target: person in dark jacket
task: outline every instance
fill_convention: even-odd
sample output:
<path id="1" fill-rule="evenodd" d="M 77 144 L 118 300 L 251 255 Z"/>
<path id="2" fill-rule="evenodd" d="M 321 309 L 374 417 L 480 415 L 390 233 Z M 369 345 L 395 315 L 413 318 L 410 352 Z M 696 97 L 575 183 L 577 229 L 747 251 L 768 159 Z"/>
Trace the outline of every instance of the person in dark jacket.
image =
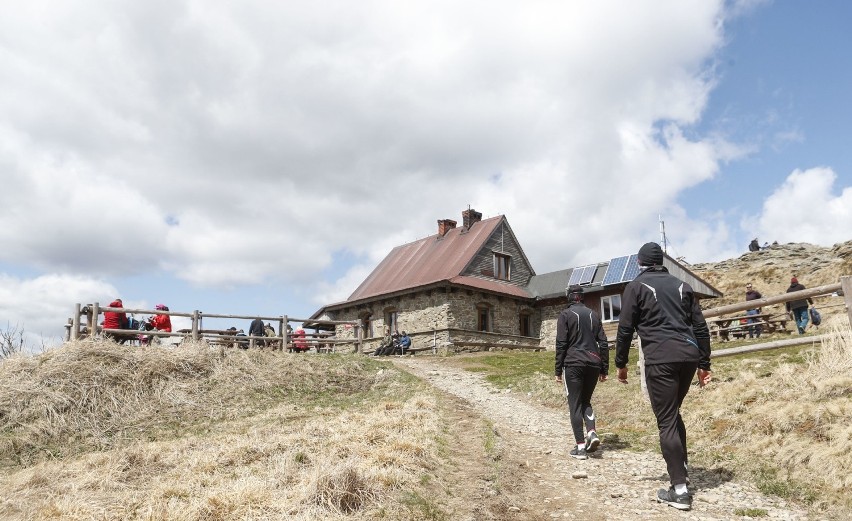
<path id="1" fill-rule="evenodd" d="M 634 331 L 638 332 L 644 357 L 646 386 L 658 426 L 661 451 L 666 462 L 671 484 L 671 488 L 658 490 L 657 500 L 681 510 L 690 510 L 693 501 L 687 490 L 688 471 L 687 462 L 686 429 L 680 413 L 680 408 L 697 370 L 699 383 L 702 387 L 710 381 L 710 334 L 697 298 L 688 284 L 671 275 L 663 265 L 663 251 L 657 243 L 647 243 L 639 249 L 638 263 L 646 268 L 624 289 L 617 335 L 615 364 L 620 382 L 627 384 L 629 350 Z"/>
<path id="2" fill-rule="evenodd" d="M 809 319 L 808 314 L 808 304 L 813 305 L 813 301 L 810 297 L 791 301 L 786 303 L 786 309 L 788 313 L 792 313 L 792 317 L 795 321 L 800 335 L 804 334 Z M 805 290 L 805 286 L 799 283 L 795 276 L 791 278 L 791 283 L 786 292 L 788 293 Z"/>
<path id="3" fill-rule="evenodd" d="M 759 321 L 753 318 L 749 318 L 748 321 L 749 326 L 748 327 L 749 338 L 755 337 L 759 338 L 762 332 L 762 325 L 754 323 Z M 751 283 L 746 283 L 746 290 L 745 301 L 758 300 L 763 298 L 760 292 L 754 290 Z M 761 312 L 760 308 L 755 308 L 747 310 L 747 315 L 757 315 Z"/>
<path id="4" fill-rule="evenodd" d="M 263 322 L 258 316 L 250 323 L 248 336 L 265 337 L 265 327 Z M 262 339 L 254 339 L 254 343 L 260 347 L 265 346 L 265 341 Z"/>
<path id="5" fill-rule="evenodd" d="M 563 385 L 567 398 L 570 419 L 576 445 L 570 452 L 571 456 L 578 459 L 587 459 L 587 453 L 595 452 L 600 444 L 600 440 L 596 433 L 595 416 L 591 403 L 591 399 L 597 383 L 606 381 L 609 367 L 609 354 L 607 338 L 604 333 L 600 317 L 583 303 L 583 288 L 577 284 L 565 289 L 570 305 L 560 313 L 557 322 L 555 368 L 555 380 Z M 584 438 L 583 431 L 584 423 L 587 433 Z"/>

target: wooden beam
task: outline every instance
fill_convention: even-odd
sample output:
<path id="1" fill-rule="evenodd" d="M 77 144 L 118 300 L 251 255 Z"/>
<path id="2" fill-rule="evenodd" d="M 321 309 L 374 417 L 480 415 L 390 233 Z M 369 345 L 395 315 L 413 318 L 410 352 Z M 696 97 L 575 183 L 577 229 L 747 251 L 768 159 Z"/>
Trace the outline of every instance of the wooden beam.
<path id="1" fill-rule="evenodd" d="M 817 336 L 805 336 L 797 338 L 775 341 L 764 343 L 712 351 L 711 358 L 716 358 L 740 354 L 774 349 L 798 345 L 813 344 L 821 343 L 823 339 L 827 339 L 828 335 L 821 335 Z"/>
<path id="2" fill-rule="evenodd" d="M 826 285 L 766 298 L 752 300 L 711 309 L 703 311 L 704 318 L 709 318 L 735 312 L 743 311 L 780 303 L 785 303 L 794 300 L 803 299 L 834 292 L 842 288 L 839 282 L 834 284 Z"/>

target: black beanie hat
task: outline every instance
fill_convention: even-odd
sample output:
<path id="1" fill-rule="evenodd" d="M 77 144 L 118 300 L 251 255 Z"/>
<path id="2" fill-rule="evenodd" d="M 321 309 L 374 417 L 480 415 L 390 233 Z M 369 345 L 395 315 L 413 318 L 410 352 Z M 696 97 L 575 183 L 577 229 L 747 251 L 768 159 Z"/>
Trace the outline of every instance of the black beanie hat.
<path id="1" fill-rule="evenodd" d="M 643 245 L 638 252 L 638 261 L 641 266 L 663 265 L 663 253 L 659 244 L 652 242 L 650 242 Z"/>
<path id="2" fill-rule="evenodd" d="M 574 284 L 566 288 L 566 295 L 570 300 L 574 299 L 578 300 L 581 299 L 584 292 L 582 286 Z"/>

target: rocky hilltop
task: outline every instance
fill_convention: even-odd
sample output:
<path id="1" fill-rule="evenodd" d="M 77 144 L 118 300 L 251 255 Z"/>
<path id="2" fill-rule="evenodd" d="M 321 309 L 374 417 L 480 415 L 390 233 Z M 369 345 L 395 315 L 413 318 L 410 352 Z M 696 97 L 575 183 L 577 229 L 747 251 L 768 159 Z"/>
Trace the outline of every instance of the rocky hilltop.
<path id="1" fill-rule="evenodd" d="M 852 240 L 829 247 L 824 247 L 806 243 L 790 243 L 771 246 L 767 249 L 745 253 L 739 257 L 717 262 L 701 263 L 686 266 L 692 271 L 724 294 L 723 298 L 706 300 L 703 304 L 705 308 L 722 306 L 744 300 L 746 282 L 750 282 L 765 298 L 785 293 L 789 286 L 791 277 L 796 276 L 801 284 L 808 288 L 837 283 L 842 275 L 852 276 Z M 815 299 L 815 304 L 829 325 L 846 316 L 843 297 L 827 296 Z M 782 311 L 783 307 L 775 306 L 772 308 Z"/>

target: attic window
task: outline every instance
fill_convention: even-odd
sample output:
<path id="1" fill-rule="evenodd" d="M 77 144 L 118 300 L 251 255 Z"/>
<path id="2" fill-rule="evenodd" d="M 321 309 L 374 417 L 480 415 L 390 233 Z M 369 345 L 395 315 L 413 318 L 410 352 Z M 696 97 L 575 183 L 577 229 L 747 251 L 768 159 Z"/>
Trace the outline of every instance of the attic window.
<path id="1" fill-rule="evenodd" d="M 504 254 L 495 252 L 493 257 L 494 273 L 494 278 L 501 280 L 510 280 L 510 275 L 511 257 Z"/>

